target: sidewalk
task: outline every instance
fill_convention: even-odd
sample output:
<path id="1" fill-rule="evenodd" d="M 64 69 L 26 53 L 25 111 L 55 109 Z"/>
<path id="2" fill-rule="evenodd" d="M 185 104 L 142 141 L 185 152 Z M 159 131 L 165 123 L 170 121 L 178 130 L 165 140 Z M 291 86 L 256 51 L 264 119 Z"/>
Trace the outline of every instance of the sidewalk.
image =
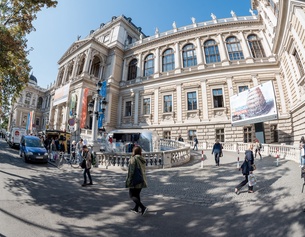
<path id="1" fill-rule="evenodd" d="M 158 170 L 147 170 L 148 188 L 143 190 L 141 194 L 143 203 L 148 206 L 149 212 L 145 217 L 127 212 L 132 206 L 132 202 L 128 197 L 128 190 L 124 188 L 126 172 L 120 168 L 93 168 L 92 173 L 94 184 L 91 190 L 98 193 L 102 193 L 113 198 L 106 198 L 99 204 L 113 210 L 112 214 L 101 213 L 98 217 L 106 220 L 110 224 L 102 236 L 173 236 L 178 237 L 193 236 L 254 236 L 265 237 L 279 236 L 300 237 L 305 235 L 305 215 L 302 211 L 304 204 L 304 196 L 301 192 L 303 181 L 300 176 L 300 169 L 295 162 L 280 159 L 279 166 L 276 166 L 276 159 L 272 157 L 265 157 L 261 160 L 255 160 L 257 168 L 255 172 L 259 183 L 254 187 L 255 193 L 251 194 L 247 193 L 247 187 L 244 187 L 239 195 L 234 194 L 234 187 L 243 180 L 243 175 L 237 170 L 237 153 L 231 152 L 225 152 L 220 162 L 220 166 L 216 167 L 211 151 L 204 151 L 205 159 L 201 169 L 201 151 L 192 151 L 193 159 L 187 164 L 181 167 Z M 240 154 L 240 162 L 245 158 Z M 65 171 L 71 171 L 70 167 Z"/>

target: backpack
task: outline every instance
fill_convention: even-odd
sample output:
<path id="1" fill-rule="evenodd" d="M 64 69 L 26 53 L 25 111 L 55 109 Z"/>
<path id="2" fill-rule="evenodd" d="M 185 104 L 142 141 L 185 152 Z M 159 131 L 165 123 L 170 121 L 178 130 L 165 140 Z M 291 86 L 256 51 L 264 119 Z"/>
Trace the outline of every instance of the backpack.
<path id="1" fill-rule="evenodd" d="M 91 155 L 91 162 L 94 167 L 96 164 L 96 158 L 94 154 L 92 152 Z"/>

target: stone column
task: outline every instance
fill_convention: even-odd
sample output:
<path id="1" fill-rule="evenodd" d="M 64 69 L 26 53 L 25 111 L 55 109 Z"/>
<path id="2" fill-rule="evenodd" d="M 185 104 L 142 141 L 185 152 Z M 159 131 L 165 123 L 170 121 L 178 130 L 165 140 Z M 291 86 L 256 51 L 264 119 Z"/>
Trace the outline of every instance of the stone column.
<path id="1" fill-rule="evenodd" d="M 305 49 L 301 39 L 300 38 L 299 34 L 298 34 L 293 26 L 292 27 L 291 32 L 296 43 L 298 47 L 297 48 L 298 53 L 300 57 L 301 58 L 305 58 Z M 305 27 L 304 30 L 305 32 Z M 305 71 L 305 68 L 304 69 Z"/>
<path id="2" fill-rule="evenodd" d="M 121 119 L 122 121 L 122 96 L 120 93 L 118 106 L 117 110 L 118 109 L 117 113 L 118 115 L 117 121 L 117 125 L 119 128 L 122 122 Z"/>
<path id="3" fill-rule="evenodd" d="M 123 61 L 123 66 L 122 77 L 122 81 L 127 81 L 127 77 L 128 67 L 126 61 L 126 57 Z"/>
<path id="4" fill-rule="evenodd" d="M 155 50 L 154 68 L 154 78 L 158 78 L 160 74 L 160 49 L 157 47 Z"/>
<path id="5" fill-rule="evenodd" d="M 141 52 L 138 56 L 137 71 L 137 77 L 141 77 L 142 75 L 142 55 Z"/>
<path id="6" fill-rule="evenodd" d="M 90 47 L 87 52 L 86 58 L 85 60 L 84 71 L 85 73 L 89 73 L 90 66 L 91 62 L 92 50 Z"/>
<path id="7" fill-rule="evenodd" d="M 181 63 L 180 58 L 181 60 L 180 53 L 179 44 L 177 41 L 175 44 L 174 54 L 175 64 L 175 73 L 181 73 Z"/>
<path id="8" fill-rule="evenodd" d="M 204 65 L 203 52 L 200 40 L 199 38 L 196 38 L 196 46 L 197 58 L 197 62 L 199 66 L 198 65 L 198 69 L 204 69 L 205 67 Z"/>
<path id="9" fill-rule="evenodd" d="M 262 40 L 261 40 L 264 51 L 265 51 L 266 57 L 271 57 L 273 56 L 271 50 L 269 43 L 266 37 L 264 32 L 262 31 L 264 30 L 260 30 L 259 34 Z"/>
<path id="10" fill-rule="evenodd" d="M 253 63 L 253 58 L 251 54 L 250 53 L 249 47 L 244 36 L 243 32 L 239 32 L 239 35 L 241 40 L 241 44 L 244 56 L 245 60 L 246 58 L 246 63 Z"/>
<path id="11" fill-rule="evenodd" d="M 139 92 L 137 89 L 134 94 L 135 94 L 134 98 L 135 102 L 134 111 L 134 124 L 137 125 L 138 125 L 139 109 Z"/>
<path id="12" fill-rule="evenodd" d="M 219 51 L 222 64 L 222 66 L 226 66 L 229 65 L 229 62 L 227 54 L 227 50 L 226 48 L 221 34 L 218 34 L 217 39 L 218 37 L 219 45 Z"/>
<path id="13" fill-rule="evenodd" d="M 181 84 L 180 84 L 176 86 L 177 94 L 177 123 L 182 123 L 182 89 Z"/>
<path id="14" fill-rule="evenodd" d="M 159 116 L 158 110 L 159 108 L 159 89 L 157 89 L 159 88 L 155 89 L 154 94 L 154 124 L 158 124 Z"/>
<path id="15" fill-rule="evenodd" d="M 297 79 L 296 74 L 294 68 L 298 68 L 297 67 L 295 60 L 292 60 L 291 56 L 286 50 L 284 53 L 286 59 L 288 63 L 287 62 L 290 71 L 293 83 L 294 88 L 296 95 L 297 98 L 300 98 L 300 95 L 297 82 L 298 78 Z M 291 88 L 291 86 L 290 86 L 287 88 Z"/>
<path id="16" fill-rule="evenodd" d="M 282 113 L 285 114 L 287 113 L 287 110 L 285 101 L 284 88 L 283 88 L 280 76 L 281 75 L 277 73 L 275 76 L 276 76 L 276 80 L 277 84 L 280 97 L 280 101 L 282 110 Z"/>
<path id="17" fill-rule="evenodd" d="M 202 112 L 203 120 L 207 120 L 209 119 L 208 112 L 208 103 L 207 99 L 208 101 L 207 90 L 206 79 L 204 79 L 201 81 L 201 85 L 202 99 L 202 105 L 203 105 L 202 109 L 203 113 Z"/>

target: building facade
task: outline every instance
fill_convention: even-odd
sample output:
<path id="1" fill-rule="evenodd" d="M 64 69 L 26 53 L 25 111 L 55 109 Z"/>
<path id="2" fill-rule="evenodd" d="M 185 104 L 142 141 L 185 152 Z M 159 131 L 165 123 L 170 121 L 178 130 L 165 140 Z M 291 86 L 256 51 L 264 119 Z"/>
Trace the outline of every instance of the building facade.
<path id="1" fill-rule="evenodd" d="M 92 138 L 92 128 L 96 128 L 96 118 L 102 116 L 101 125 L 108 131 L 121 128 L 142 128 L 157 131 L 162 138 L 177 139 L 180 133 L 185 140 L 192 140 L 195 134 L 199 141 L 212 142 L 219 138 L 221 142 L 252 142 L 255 138 L 255 126 L 251 124 L 237 127 L 232 127 L 231 118 L 230 97 L 243 91 L 271 80 L 274 86 L 278 115 L 278 119 L 264 122 L 265 143 L 277 143 L 296 144 L 304 134 L 305 66 L 305 0 L 252 0 L 249 16 L 237 16 L 233 10 L 230 18 L 219 19 L 212 13 L 210 21 L 198 22 L 193 17 L 189 25 L 180 27 L 174 22 L 171 29 L 160 33 L 157 27 L 154 35 L 146 36 L 140 27 L 134 25 L 131 18 L 123 16 L 114 17 L 106 24 L 102 23 L 98 29 L 91 31 L 88 36 L 73 43 L 60 59 L 58 76 L 54 85 L 45 92 L 43 99 L 50 109 L 45 115 L 49 118 L 43 118 L 49 128 L 67 130 L 69 119 L 76 118 L 76 123 L 73 128 L 79 136 Z M 97 114 L 92 109 L 92 102 L 97 93 L 96 86 L 100 81 L 106 85 L 102 89 L 107 105 L 101 115 L 99 100 L 96 104 Z"/>

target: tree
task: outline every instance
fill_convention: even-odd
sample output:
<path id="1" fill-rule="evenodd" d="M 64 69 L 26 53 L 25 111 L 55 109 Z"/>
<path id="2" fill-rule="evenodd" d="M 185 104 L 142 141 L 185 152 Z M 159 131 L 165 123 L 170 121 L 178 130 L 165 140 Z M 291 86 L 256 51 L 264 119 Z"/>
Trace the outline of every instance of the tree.
<path id="1" fill-rule="evenodd" d="M 29 80 L 29 76 L 31 68 L 29 60 L 27 58 L 29 51 L 27 48 L 27 44 L 26 35 L 35 30 L 32 24 L 33 20 L 37 19 L 36 14 L 44 8 L 56 7 L 58 1 L 52 0 L 0 0 L 0 107 L 4 110 L 10 107 L 10 105 L 14 102 Z M 1 111 L 0 114 L 5 114 L 7 111 Z"/>

